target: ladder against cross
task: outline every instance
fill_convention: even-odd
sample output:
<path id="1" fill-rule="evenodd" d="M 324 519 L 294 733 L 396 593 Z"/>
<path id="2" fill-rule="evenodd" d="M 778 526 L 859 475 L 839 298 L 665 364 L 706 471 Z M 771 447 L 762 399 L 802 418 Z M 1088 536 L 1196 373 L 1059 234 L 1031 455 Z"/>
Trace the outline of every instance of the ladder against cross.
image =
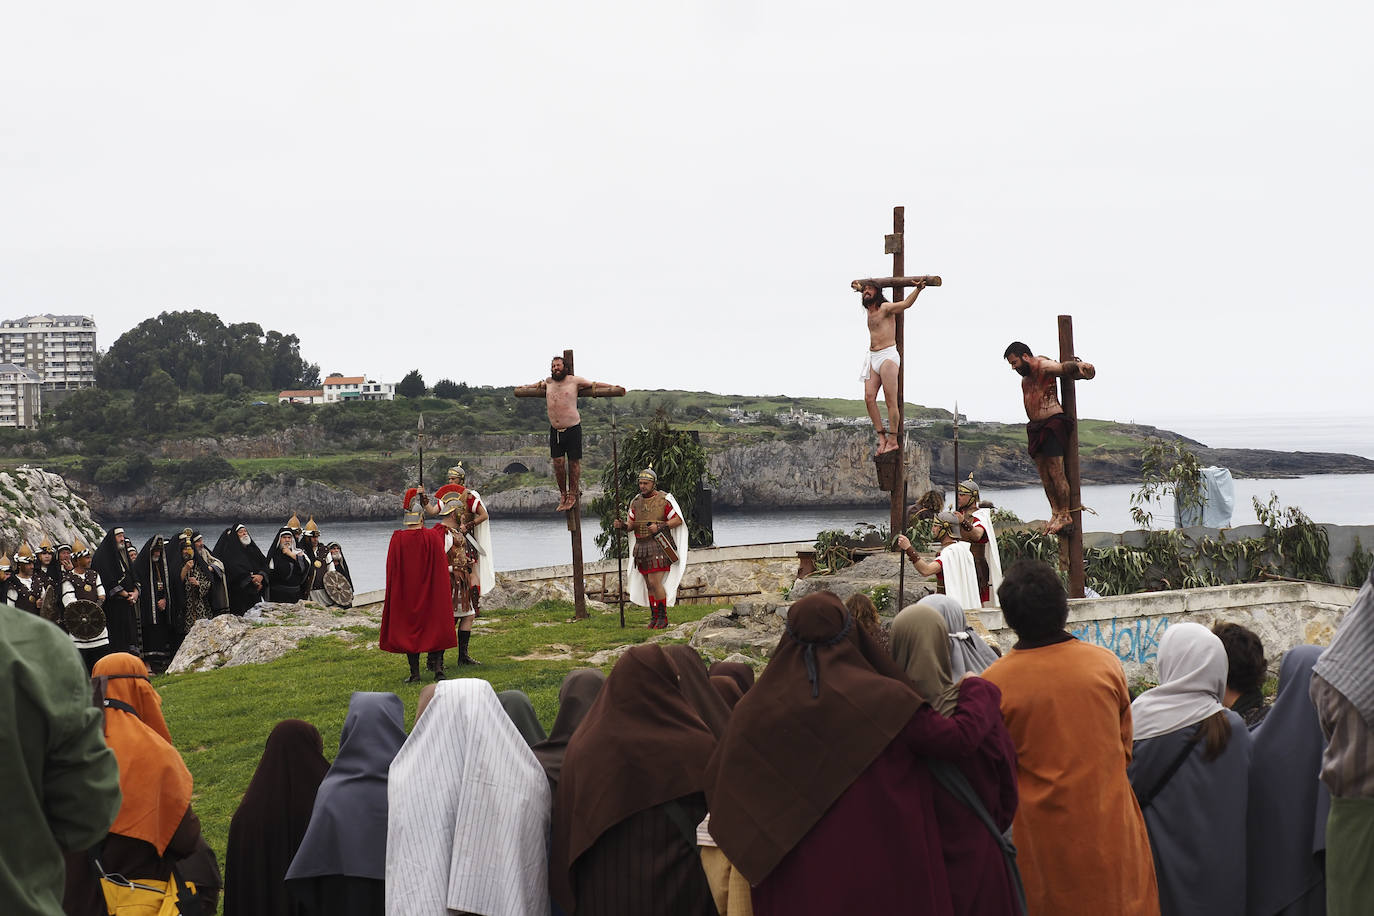
<path id="1" fill-rule="evenodd" d="M 575 501 L 573 507 L 566 512 L 567 528 L 571 535 L 575 616 L 579 620 L 587 617 L 580 517 L 580 503 Z M 626 393 L 625 387 L 602 384 L 579 387 L 578 397 L 623 397 Z M 520 398 L 545 397 L 546 391 L 538 385 L 525 385 L 514 388 L 514 396 Z M 562 356 L 564 365 L 569 374 L 575 374 L 573 349 L 564 349 Z"/>

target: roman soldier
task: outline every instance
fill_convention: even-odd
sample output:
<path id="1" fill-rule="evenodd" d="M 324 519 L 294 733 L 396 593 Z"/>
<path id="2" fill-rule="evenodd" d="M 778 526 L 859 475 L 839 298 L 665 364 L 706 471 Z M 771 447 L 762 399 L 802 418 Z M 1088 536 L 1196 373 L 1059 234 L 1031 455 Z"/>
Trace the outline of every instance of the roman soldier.
<path id="1" fill-rule="evenodd" d="M 301 548 L 309 563 L 306 579 L 300 598 L 313 600 L 322 605 L 329 604 L 328 599 L 324 592 L 324 576 L 328 570 L 327 551 L 321 546 L 319 529 L 312 514 L 303 529 L 300 540 Z"/>
<path id="2" fill-rule="evenodd" d="M 406 684 L 420 681 L 419 655 L 427 652 L 429 668 L 441 677 L 443 651 L 457 644 L 453 618 L 453 582 L 449 559 L 454 538 L 451 528 L 445 525 L 427 529 L 422 522 L 427 498 L 417 487 L 406 491 L 403 503 L 406 513 L 405 526 L 391 535 L 386 562 L 386 581 L 379 641 L 382 651 L 406 654 L 410 669 Z"/>
<path id="3" fill-rule="evenodd" d="M 91 568 L 93 554 L 78 538 L 74 538 L 71 553 L 72 568 L 64 572 L 61 588 L 61 603 L 64 609 L 70 607 L 78 600 L 91 603 L 99 608 L 106 598 L 106 590 L 98 572 Z M 94 629 L 84 633 L 73 632 L 63 620 L 59 625 L 70 634 L 89 671 L 96 661 L 112 651 L 110 644 L 108 625 L 97 617 L 98 631 Z M 120 555 L 128 557 L 121 549 Z"/>
<path id="4" fill-rule="evenodd" d="M 2 588 L 5 602 L 17 608 L 39 615 L 44 594 L 45 580 L 41 579 L 35 569 L 34 557 L 27 543 L 22 542 L 19 550 L 14 554 L 12 572 L 4 581 Z M 12 570 L 7 565 L 6 570 Z"/>
<path id="5" fill-rule="evenodd" d="M 686 566 L 688 541 L 687 532 L 679 505 L 672 493 L 657 490 L 657 475 L 651 465 L 638 474 L 639 494 L 630 501 L 626 521 L 616 519 L 613 526 L 633 530 L 635 537 L 633 552 L 634 565 L 630 573 L 629 596 L 633 603 L 649 607 L 652 616 L 647 628 L 660 629 L 668 627 L 667 606 L 675 604 L 677 589 Z"/>
<path id="6" fill-rule="evenodd" d="M 428 503 L 428 497 L 417 487 L 410 487 L 405 492 L 403 499 L 403 529 L 416 529 L 424 527 L 423 521 Z"/>
<path id="7" fill-rule="evenodd" d="M 981 600 L 985 606 L 993 602 L 996 588 L 1000 585 L 1001 579 L 1000 555 L 991 519 L 991 509 L 979 508 L 980 498 L 979 488 L 971 473 L 966 480 L 959 482 L 956 489 L 956 510 L 961 519 L 960 538 L 970 544 L 977 574 Z"/>
<path id="8" fill-rule="evenodd" d="M 897 545 L 911 561 L 921 576 L 935 576 L 938 592 L 956 598 L 966 610 L 981 608 L 976 572 L 970 545 L 956 536 L 962 523 L 958 513 L 943 511 L 932 520 L 932 536 L 941 546 L 938 558 L 930 559 L 920 556 L 905 535 L 899 535 L 896 540 Z"/>
<path id="9" fill-rule="evenodd" d="M 488 511 L 478 492 L 467 487 L 465 470 L 460 463 L 447 471 L 447 483 L 436 491 L 434 501 L 425 511 L 431 515 L 441 514 L 443 499 L 455 494 L 462 496 L 463 500 L 458 510 L 457 532 L 467 542 L 468 560 L 467 597 L 473 611 L 480 614 L 480 598 L 484 592 L 489 592 L 495 583 L 494 561 L 490 536 Z M 460 653 L 460 662 L 467 656 L 465 651 Z M 469 617 L 467 624 L 470 631 L 471 621 Z"/>

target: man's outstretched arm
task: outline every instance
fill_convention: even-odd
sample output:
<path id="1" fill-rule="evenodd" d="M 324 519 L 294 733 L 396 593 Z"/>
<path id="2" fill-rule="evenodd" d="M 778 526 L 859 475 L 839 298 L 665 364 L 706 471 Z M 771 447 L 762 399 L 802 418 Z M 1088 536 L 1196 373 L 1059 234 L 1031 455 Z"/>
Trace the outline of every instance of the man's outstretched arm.
<path id="1" fill-rule="evenodd" d="M 914 286 L 906 297 L 899 302 L 888 303 L 884 305 L 884 310 L 890 313 L 896 313 L 901 312 L 909 308 L 913 305 L 921 291 L 925 288 L 925 282 L 920 282 Z"/>

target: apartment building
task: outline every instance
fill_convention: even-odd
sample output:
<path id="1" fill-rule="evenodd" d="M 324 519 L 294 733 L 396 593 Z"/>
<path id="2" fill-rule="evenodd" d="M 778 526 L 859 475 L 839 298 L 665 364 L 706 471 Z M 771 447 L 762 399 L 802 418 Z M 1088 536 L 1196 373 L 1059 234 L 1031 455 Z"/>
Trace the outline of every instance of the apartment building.
<path id="1" fill-rule="evenodd" d="M 36 426 L 41 412 L 40 391 L 41 379 L 38 373 L 28 368 L 10 363 L 0 363 L 0 427 L 19 428 L 31 428 Z"/>
<path id="2" fill-rule="evenodd" d="M 93 387 L 95 383 L 96 323 L 90 316 L 43 314 L 0 321 L 0 362 L 26 368 L 40 375 L 42 391 L 62 391 Z"/>

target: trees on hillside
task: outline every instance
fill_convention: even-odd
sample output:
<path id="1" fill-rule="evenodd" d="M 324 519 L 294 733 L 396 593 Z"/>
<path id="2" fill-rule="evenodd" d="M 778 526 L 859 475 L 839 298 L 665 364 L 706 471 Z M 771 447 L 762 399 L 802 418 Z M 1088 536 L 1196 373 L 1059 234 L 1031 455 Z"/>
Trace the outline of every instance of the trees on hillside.
<path id="1" fill-rule="evenodd" d="M 225 325 L 216 314 L 200 310 L 164 312 L 146 320 L 118 338 L 100 360 L 97 369 L 97 383 L 104 388 L 137 390 L 155 370 L 163 370 L 180 391 L 223 393 L 225 375 L 236 374 L 241 377 L 243 387 L 253 390 L 311 387 L 319 384 L 319 366 L 305 361 L 300 354 L 298 336 L 273 330 L 264 331 L 259 324 L 250 322 Z"/>
<path id="2" fill-rule="evenodd" d="M 397 385 L 395 391 L 398 396 L 409 398 L 417 398 L 425 396 L 427 389 L 422 376 L 418 369 L 413 369 Z"/>

